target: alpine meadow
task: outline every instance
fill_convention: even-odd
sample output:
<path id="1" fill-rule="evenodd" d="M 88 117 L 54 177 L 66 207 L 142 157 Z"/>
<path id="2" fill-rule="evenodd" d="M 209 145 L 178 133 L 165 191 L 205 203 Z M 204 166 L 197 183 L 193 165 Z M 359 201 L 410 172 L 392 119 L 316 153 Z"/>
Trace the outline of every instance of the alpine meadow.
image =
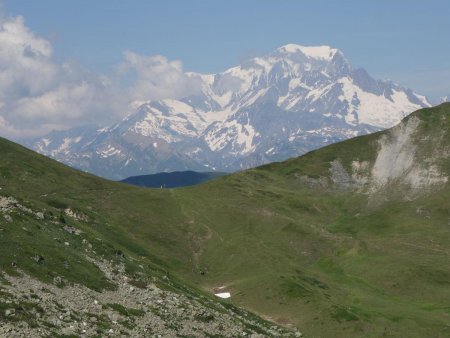
<path id="1" fill-rule="evenodd" d="M 299 327 L 304 335 L 316 337 L 445 336 L 449 333 L 449 235 L 450 103 L 414 112 L 392 129 L 334 144 L 300 157 L 226 176 L 197 186 L 177 189 L 153 189 L 133 187 L 81 173 L 5 140 L 1 144 L 2 244 L 0 257 L 3 274 L 2 295 L 13 303 L 3 302 L 1 306 L 6 309 L 14 305 L 20 310 L 13 320 L 26 320 L 30 328 L 41 327 L 49 333 L 54 332 L 45 310 L 39 318 L 33 314 L 43 310 L 42 294 L 16 295 L 21 274 L 46 284 L 58 280 L 59 293 L 53 297 L 57 311 L 68 286 L 79 285 L 95 291 L 118 290 L 118 282 L 101 269 L 101 262 L 109 262 L 118 275 L 121 266 L 128 283 L 146 289 L 156 281 L 160 288 L 211 303 L 209 295 L 218 288 L 231 292 L 232 299 L 208 306 L 220 307 L 217 311 L 250 317 L 230 304 L 248 309 L 265 319 L 284 325 Z M 248 329 L 277 337 L 278 332 L 262 331 L 267 322 L 256 318 Z M 136 311 L 162 316 L 149 303 L 143 302 Z M 103 326 L 109 325 L 99 319 L 94 325 L 101 336 Z M 83 319 L 82 310 L 72 309 L 70 316 Z M 129 325 L 138 320 L 131 315 L 124 317 Z M 172 335 L 183 334 L 174 327 Z"/>

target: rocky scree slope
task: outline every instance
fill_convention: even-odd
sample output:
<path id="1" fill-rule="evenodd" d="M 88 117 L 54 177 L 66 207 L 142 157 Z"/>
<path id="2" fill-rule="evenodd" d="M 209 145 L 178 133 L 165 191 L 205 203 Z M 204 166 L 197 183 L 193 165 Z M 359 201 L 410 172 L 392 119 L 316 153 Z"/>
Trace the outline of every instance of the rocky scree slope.
<path id="1" fill-rule="evenodd" d="M 194 170 L 198 171 L 213 170 L 229 172 L 257 166 L 268 162 L 284 160 L 337 141 L 391 127 L 412 111 L 429 105 L 426 98 L 391 82 L 375 80 L 363 69 L 354 69 L 340 50 L 327 46 L 308 47 L 291 44 L 279 48 L 270 54 L 249 60 L 238 66 L 217 74 L 187 73 L 200 84 L 196 93 L 185 98 L 143 102 L 122 121 L 100 129 L 89 127 L 80 127 L 67 131 L 53 132 L 43 138 L 25 143 L 28 147 L 72 166 L 107 178 L 122 179 L 129 176 L 169 171 Z"/>

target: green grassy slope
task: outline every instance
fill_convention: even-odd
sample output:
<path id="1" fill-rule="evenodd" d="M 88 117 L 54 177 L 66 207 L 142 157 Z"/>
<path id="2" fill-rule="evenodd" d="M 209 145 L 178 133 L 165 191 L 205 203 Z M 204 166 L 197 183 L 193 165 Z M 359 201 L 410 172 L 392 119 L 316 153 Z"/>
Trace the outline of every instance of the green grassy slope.
<path id="1" fill-rule="evenodd" d="M 100 255 L 116 260 L 118 250 L 161 271 L 166 271 L 206 291 L 222 285 L 232 293 L 231 301 L 280 323 L 297 325 L 308 337 L 420 337 L 429 336 L 442 337 L 450 335 L 450 193 L 448 183 L 441 181 L 412 190 L 402 177 L 416 172 L 411 170 L 377 188 L 372 183 L 371 170 L 376 167 L 382 141 L 398 143 L 401 137 L 394 133 L 386 131 L 332 145 L 298 158 L 223 177 L 199 186 L 170 190 L 138 188 L 108 181 L 71 169 L 5 140 L 0 140 L 0 196 L 14 196 L 22 204 L 34 210 L 45 210 L 45 220 L 38 220 L 23 213 L 14 214 L 12 223 L 0 218 L 0 269 L 13 273 L 17 266 L 44 280 L 51 280 L 55 274 L 97 289 L 111 287 L 95 267 L 84 259 L 82 239 L 60 230 L 65 225 L 73 225 L 81 229 Z M 413 164 L 450 177 L 450 103 L 416 112 L 404 121 L 403 126 L 411 119 L 421 120 L 407 144 L 397 149 L 400 158 L 414 146 Z M 366 163 L 362 175 L 369 181 L 359 186 L 354 182 L 355 162 Z M 63 213 L 66 208 L 82 213 L 89 220 L 79 221 Z M 42 265 L 29 258 L 37 254 L 46 258 Z M 333 165 L 337 160 L 341 168 L 333 177 Z M 72 268 L 68 270 L 63 265 L 68 259 Z M 416 181 L 424 177 L 415 174 Z"/>
<path id="2" fill-rule="evenodd" d="M 40 280 L 63 287 L 68 283 L 79 283 L 97 291 L 117 288 L 89 258 L 94 255 L 97 261 L 105 260 L 118 264 L 123 264 L 131 286 L 142 288 L 150 280 L 164 290 L 173 290 L 216 310 L 234 313 L 236 319 L 249 329 L 258 332 L 269 332 L 274 325 L 225 301 L 220 301 L 209 293 L 180 280 L 174 272 L 187 269 L 191 255 L 190 244 L 184 239 L 191 233 L 183 223 L 184 217 L 179 211 L 179 204 L 167 190 L 141 188 L 102 179 L 73 169 L 35 153 L 4 139 L 0 139 L 0 283 L 8 283 L 2 274 L 17 275 L 21 270 Z M 27 310 L 28 303 L 19 303 L 22 315 L 11 318 L 16 321 L 24 320 L 31 326 L 35 325 L 33 309 Z M 4 314 L 10 306 L 0 291 L 0 323 L 12 319 Z M 4 213 L 5 199 L 13 197 L 12 210 Z M 257 322 L 260 328 L 254 327 Z M 102 333 L 107 334 L 108 328 Z"/>

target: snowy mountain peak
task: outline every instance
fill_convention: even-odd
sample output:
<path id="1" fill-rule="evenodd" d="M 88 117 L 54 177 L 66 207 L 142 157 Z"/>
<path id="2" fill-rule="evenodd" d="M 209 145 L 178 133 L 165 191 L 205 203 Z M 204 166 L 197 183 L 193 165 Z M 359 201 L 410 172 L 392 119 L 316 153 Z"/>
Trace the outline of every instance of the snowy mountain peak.
<path id="1" fill-rule="evenodd" d="M 340 50 L 327 46 L 306 46 L 288 44 L 267 55 L 254 58 L 218 74 L 186 73 L 189 77 L 194 77 L 201 83 L 201 91 L 184 98 L 139 102 L 139 107 L 130 107 L 132 113 L 120 122 L 100 130 L 75 130 L 51 134 L 28 145 L 34 149 L 68 164 L 104 177 L 115 178 L 166 171 L 193 170 L 206 170 L 235 171 L 296 156 L 331 143 L 393 126 L 408 114 L 429 104 L 425 97 L 392 82 L 373 79 L 364 69 L 353 69 Z"/>
<path id="2" fill-rule="evenodd" d="M 335 55 L 339 50 L 326 45 L 318 46 L 304 46 L 296 44 L 287 44 L 277 49 L 278 53 L 291 54 L 301 53 L 309 58 L 327 61 L 331 61 Z"/>

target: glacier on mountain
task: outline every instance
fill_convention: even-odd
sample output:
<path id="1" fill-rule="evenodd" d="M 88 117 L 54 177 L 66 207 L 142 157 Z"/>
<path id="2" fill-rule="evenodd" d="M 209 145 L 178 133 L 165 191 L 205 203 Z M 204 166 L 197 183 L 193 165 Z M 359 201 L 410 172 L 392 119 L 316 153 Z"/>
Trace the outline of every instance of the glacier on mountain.
<path id="1" fill-rule="evenodd" d="M 292 44 L 288 44 L 263 57 L 256 57 L 218 74 L 185 73 L 189 77 L 197 79 L 201 84 L 201 92 L 178 100 L 170 99 L 134 103 L 138 107 L 123 120 L 100 129 L 90 126 L 55 132 L 26 144 L 33 149 L 75 167 L 101 176 L 116 179 L 134 175 L 181 170 L 208 170 L 214 168 L 220 171 L 234 171 L 289 158 L 337 141 L 391 127 L 413 111 L 430 105 L 425 97 L 392 82 L 375 80 L 363 69 L 354 69 L 340 50 L 327 46 L 308 47 Z"/>

